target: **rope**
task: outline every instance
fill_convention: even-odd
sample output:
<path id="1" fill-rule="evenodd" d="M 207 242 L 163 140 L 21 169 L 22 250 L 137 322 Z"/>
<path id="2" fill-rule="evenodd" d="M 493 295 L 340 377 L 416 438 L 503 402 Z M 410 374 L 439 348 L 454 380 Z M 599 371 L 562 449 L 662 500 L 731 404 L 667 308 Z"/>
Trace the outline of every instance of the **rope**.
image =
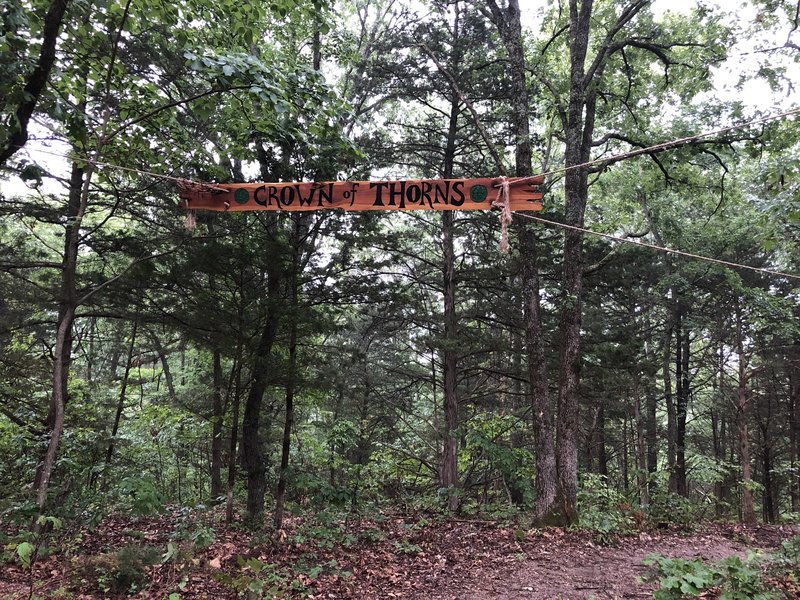
<path id="1" fill-rule="evenodd" d="M 512 220 L 513 213 L 510 206 L 510 185 L 507 177 L 503 176 L 499 178 L 498 190 L 495 200 L 491 203 L 492 208 L 497 208 L 501 209 L 500 221 L 501 223 L 501 235 L 500 248 L 503 253 L 507 254 L 509 250 L 508 231 L 508 227 Z"/>
<path id="2" fill-rule="evenodd" d="M 98 166 L 139 174 L 174 182 L 180 186 L 186 187 L 195 186 L 213 191 L 228 192 L 228 189 L 201 182 L 197 182 L 187 179 L 144 170 L 131 167 L 127 167 L 93 159 L 87 156 L 83 156 L 73 153 L 67 154 L 38 148 L 33 151 L 70 160 L 77 160 Z"/>
<path id="3" fill-rule="evenodd" d="M 651 249 L 668 254 L 672 254 L 689 258 L 739 269 L 743 269 L 770 275 L 783 277 L 800 281 L 800 275 L 762 268 L 752 266 L 714 258 L 639 241 L 620 237 L 576 226 L 558 222 L 526 214 L 515 212 L 514 215 L 525 218 L 547 225 L 580 232 L 608 239 L 617 242 L 630 244 Z"/>

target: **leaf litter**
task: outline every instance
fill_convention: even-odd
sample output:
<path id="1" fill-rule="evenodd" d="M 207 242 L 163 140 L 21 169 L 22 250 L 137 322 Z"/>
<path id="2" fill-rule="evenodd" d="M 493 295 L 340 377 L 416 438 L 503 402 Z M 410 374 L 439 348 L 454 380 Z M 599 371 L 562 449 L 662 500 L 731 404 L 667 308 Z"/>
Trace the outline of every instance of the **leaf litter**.
<path id="1" fill-rule="evenodd" d="M 220 512 L 209 511 L 193 514 L 188 527 L 214 532 L 208 544 L 198 544 L 199 536 L 176 536 L 177 515 L 169 513 L 158 517 L 130 517 L 114 514 L 94 529 L 80 528 L 51 541 L 52 552 L 36 560 L 31 574 L 19 562 L 9 561 L 0 572 L 0 599 L 28 598 L 31 575 L 37 597 L 86 599 L 97 598 L 222 599 L 261 593 L 264 597 L 321 599 L 352 598 L 364 599 L 411 598 L 438 600 L 465 599 L 650 598 L 655 584 L 639 582 L 646 569 L 641 562 L 652 552 L 675 558 L 700 558 L 716 560 L 733 555 L 744 557 L 748 549 L 773 549 L 798 533 L 791 525 L 767 525 L 749 528 L 731 524 L 708 524 L 690 531 L 675 529 L 644 531 L 636 535 L 615 538 L 607 545 L 598 543 L 590 533 L 552 528 L 521 531 L 508 523 L 467 519 L 446 519 L 427 514 L 384 515 L 380 517 L 321 525 L 310 519 L 290 517 L 281 532 L 267 530 L 254 534 L 238 524 L 225 526 Z M 123 555 L 142 571 L 142 577 L 121 578 Z"/>

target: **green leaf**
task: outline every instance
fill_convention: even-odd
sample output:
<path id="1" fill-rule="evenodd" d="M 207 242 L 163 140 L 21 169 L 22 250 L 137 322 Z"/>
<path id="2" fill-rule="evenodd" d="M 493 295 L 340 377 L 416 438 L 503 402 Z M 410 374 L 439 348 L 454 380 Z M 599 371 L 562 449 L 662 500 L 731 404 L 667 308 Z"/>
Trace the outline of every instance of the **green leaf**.
<path id="1" fill-rule="evenodd" d="M 21 543 L 17 545 L 16 549 L 16 553 L 25 568 L 30 568 L 33 554 L 34 550 L 34 545 L 27 541 Z"/>

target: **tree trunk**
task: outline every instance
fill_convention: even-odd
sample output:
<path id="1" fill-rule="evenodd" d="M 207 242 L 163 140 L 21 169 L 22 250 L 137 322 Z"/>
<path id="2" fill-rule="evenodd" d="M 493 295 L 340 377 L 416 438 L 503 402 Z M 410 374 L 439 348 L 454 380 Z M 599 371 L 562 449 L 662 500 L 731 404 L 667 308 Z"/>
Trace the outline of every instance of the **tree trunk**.
<path id="1" fill-rule="evenodd" d="M 565 522 L 571 524 L 577 521 L 579 403 L 578 390 L 580 375 L 580 333 L 582 318 L 583 272 L 583 235 L 579 230 L 567 229 L 564 238 L 564 267 L 560 297 L 561 310 L 558 332 L 560 342 L 559 363 L 557 438 L 556 445 L 559 486 L 559 499 Z M 585 209 L 588 196 L 588 167 L 583 166 L 589 159 L 595 117 L 596 93 L 585 81 L 585 63 L 587 54 L 592 6 L 592 0 L 569 0 L 569 34 L 570 86 L 565 128 L 565 207 L 565 223 L 574 227 L 584 227 Z"/>
<path id="2" fill-rule="evenodd" d="M 212 406 L 212 429 L 211 452 L 211 485 L 210 494 L 213 502 L 222 496 L 224 491 L 221 474 L 222 468 L 222 456 L 223 438 L 222 433 L 224 416 L 223 393 L 223 377 L 221 359 L 221 350 L 217 347 L 213 347 L 213 383 Z"/>
<path id="3" fill-rule="evenodd" d="M 737 298 L 735 309 L 736 327 L 736 347 L 738 362 L 738 379 L 737 394 L 738 398 L 737 413 L 737 423 L 739 435 L 739 457 L 742 476 L 741 517 L 743 524 L 756 524 L 754 505 L 751 469 L 751 453 L 748 435 L 748 424 L 747 363 L 747 358 L 744 351 L 744 324 L 741 304 L 741 300 Z"/>
<path id="4" fill-rule="evenodd" d="M 648 384 L 646 407 L 646 433 L 647 455 L 648 495 L 652 495 L 656 485 L 656 480 L 655 476 L 658 466 L 658 447 L 657 396 Z"/>
<path id="5" fill-rule="evenodd" d="M 645 424 L 641 408 L 641 400 L 638 380 L 635 389 L 634 387 L 633 409 L 636 432 L 636 441 L 635 439 L 636 450 L 637 483 L 640 505 L 644 507 L 649 506 L 650 502 L 648 484 L 648 471 L 646 447 L 646 443 Z"/>
<path id="6" fill-rule="evenodd" d="M 65 407 L 67 398 L 68 380 L 72 348 L 72 328 L 78 301 L 76 276 L 78 255 L 80 243 L 80 228 L 88 201 L 89 184 L 94 167 L 90 163 L 84 169 L 73 163 L 71 175 L 61 274 L 61 291 L 54 352 L 54 364 L 52 382 L 52 430 L 46 453 L 36 483 L 36 494 L 38 511 L 42 514 L 46 504 L 50 481 L 55 463 L 61 436 L 63 432 Z"/>
<path id="7" fill-rule="evenodd" d="M 305 215 L 292 215 L 294 224 L 294 249 L 290 284 L 289 288 L 290 300 L 290 318 L 289 357 L 288 372 L 286 384 L 284 426 L 283 430 L 281 459 L 274 517 L 274 525 L 277 530 L 281 530 L 283 521 L 289 461 L 291 445 L 291 436 L 294 420 L 294 399 L 296 382 L 298 319 L 298 276 L 301 248 L 301 221 Z"/>
<path id="8" fill-rule="evenodd" d="M 135 345 L 138 326 L 138 314 L 132 326 L 130 342 L 127 355 L 127 359 L 120 387 L 120 391 L 111 433 L 105 459 L 105 465 L 103 471 L 104 476 L 101 485 L 103 490 L 108 490 L 108 478 L 105 476 L 111 463 L 114 449 L 115 440 L 119 427 L 124 408 L 129 377 L 132 366 L 133 353 Z"/>
<path id="9" fill-rule="evenodd" d="M 669 319 L 664 334 L 662 346 L 662 376 L 667 417 L 667 463 L 669 474 L 669 491 L 675 492 L 675 479 L 674 475 L 676 460 L 676 412 L 672 388 L 671 361 L 671 353 L 673 334 L 678 309 L 670 310 Z"/>
<path id="10" fill-rule="evenodd" d="M 459 407 L 457 385 L 457 329 L 454 231 L 455 214 L 451 211 L 442 211 L 442 247 L 443 251 L 442 264 L 444 321 L 444 341 L 442 353 L 443 369 L 443 413 L 444 419 L 443 442 L 443 450 L 440 479 L 441 486 L 446 490 L 448 511 L 456 511 L 459 505 L 458 452 L 458 413 Z M 451 95 L 448 129 L 443 165 L 443 178 L 448 179 L 453 177 L 460 102 L 458 91 L 453 87 Z M 450 59 L 450 70 L 454 73 L 460 61 L 460 55 L 457 49 L 460 25 L 460 4 L 455 2 L 452 35 L 454 49 Z"/>
<path id="11" fill-rule="evenodd" d="M 675 361 L 676 371 L 676 402 L 675 411 L 676 419 L 675 442 L 675 467 L 672 473 L 674 477 L 674 490 L 680 495 L 686 497 L 688 493 L 686 467 L 686 426 L 689 390 L 690 331 L 685 321 L 685 309 L 679 305 L 675 325 L 676 349 Z"/>
<path id="12" fill-rule="evenodd" d="M 597 473 L 603 476 L 608 476 L 608 454 L 606 445 L 605 418 L 604 400 L 601 398 L 596 410 L 595 429 L 597 449 L 597 457 L 598 461 L 597 468 Z"/>
<path id="13" fill-rule="evenodd" d="M 243 465 L 247 475 L 247 512 L 249 521 L 253 527 L 260 528 L 263 524 L 264 499 L 267 487 L 265 458 L 262 446 L 261 427 L 261 408 L 265 391 L 270 379 L 270 369 L 272 347 L 278 330 L 281 281 L 280 265 L 277 260 L 268 261 L 267 304 L 267 313 L 258 345 L 252 360 L 252 383 L 244 406 L 242 429 L 242 455 Z M 270 226 L 274 237 L 277 226 L 276 215 L 271 215 Z"/>
<path id="14" fill-rule="evenodd" d="M 442 216 L 444 303 L 443 395 L 444 399 L 444 443 L 441 478 L 441 486 L 447 490 L 448 510 L 455 511 L 458 506 L 458 472 L 457 457 L 458 401 L 456 385 L 457 358 L 455 344 L 457 321 L 455 305 L 455 264 L 453 238 L 453 224 L 454 216 L 451 211 L 443 211 Z"/>
<path id="15" fill-rule="evenodd" d="M 798 371 L 797 363 L 789 365 L 790 372 L 789 393 L 789 407 L 790 421 L 789 425 L 790 431 L 790 464 L 793 468 L 789 483 L 792 512 L 796 512 L 800 511 L 800 473 L 795 472 L 798 465 L 798 447 L 800 444 L 800 374 Z"/>
<path id="16" fill-rule="evenodd" d="M 174 381 L 166 353 L 157 334 L 151 332 L 150 337 L 154 345 L 158 358 L 162 365 L 162 369 L 170 400 L 174 402 L 176 395 Z"/>
<path id="17" fill-rule="evenodd" d="M 773 465 L 772 450 L 769 440 L 768 433 L 768 425 L 761 426 L 762 457 L 762 483 L 763 487 L 762 500 L 762 517 L 765 523 L 774 523 L 776 520 L 776 506 L 772 476 Z"/>
<path id="18" fill-rule="evenodd" d="M 522 269 L 522 280 L 529 387 L 529 402 L 532 409 L 536 460 L 536 475 L 535 484 L 536 494 L 535 517 L 540 523 L 558 522 L 555 500 L 557 492 L 557 478 L 553 426 L 548 394 L 547 367 L 545 363 L 538 265 L 538 241 L 534 228 L 527 221 L 518 228 Z M 530 96 L 526 79 L 526 69 L 519 4 L 518 0 L 509 0 L 505 12 L 494 2 L 489 3 L 493 19 L 501 35 L 509 60 L 509 72 L 511 80 L 511 124 L 515 137 L 515 175 L 519 177 L 531 176 L 533 172 L 529 119 Z"/>
<path id="19" fill-rule="evenodd" d="M 236 477 L 238 436 L 239 430 L 239 418 L 241 398 L 242 342 L 240 338 L 237 343 L 234 386 L 231 428 L 227 484 L 226 505 L 226 523 L 231 524 L 233 521 L 233 500 Z M 240 318 L 241 316 L 241 303 L 240 305 Z M 237 331 L 242 332 L 241 327 Z M 239 322 L 241 325 L 241 317 Z"/>
<path id="20" fill-rule="evenodd" d="M 62 23 L 70 0 L 53 0 L 50 4 L 44 19 L 41 35 L 41 44 L 36 67 L 31 71 L 21 96 L 22 100 L 16 109 L 13 121 L 14 126 L 7 142 L 0 150 L 0 165 L 2 165 L 19 150 L 24 146 L 28 139 L 28 125 L 41 95 L 46 85 L 56 57 L 56 48 Z"/>

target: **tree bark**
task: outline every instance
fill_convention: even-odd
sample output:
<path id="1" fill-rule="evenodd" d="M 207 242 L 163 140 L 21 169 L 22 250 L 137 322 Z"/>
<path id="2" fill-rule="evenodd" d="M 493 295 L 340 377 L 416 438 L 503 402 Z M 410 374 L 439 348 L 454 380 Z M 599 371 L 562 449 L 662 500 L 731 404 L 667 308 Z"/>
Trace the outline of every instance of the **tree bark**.
<path id="1" fill-rule="evenodd" d="M 157 334 L 151 331 L 150 337 L 153 342 L 158 358 L 161 363 L 165 381 L 170 400 L 174 402 L 176 395 L 173 376 L 169 365 L 167 353 L 165 351 Z"/>
<path id="2" fill-rule="evenodd" d="M 229 457 L 227 484 L 226 505 L 226 523 L 231 524 L 233 521 L 233 500 L 236 477 L 238 436 L 239 430 L 239 422 L 241 398 L 241 375 L 243 354 L 242 349 L 242 341 L 240 337 L 237 343 L 234 386 L 232 413 L 231 432 L 229 446 Z M 241 302 L 239 308 L 239 332 L 241 337 Z"/>
<path id="3" fill-rule="evenodd" d="M 737 423 L 739 435 L 739 457 L 742 476 L 741 517 L 743 524 L 756 524 L 754 505 L 751 470 L 751 451 L 748 433 L 748 420 L 747 365 L 747 357 L 744 350 L 744 321 L 742 312 L 741 299 L 737 297 L 735 309 L 736 329 L 736 347 L 738 362 L 738 378 L 737 395 L 738 399 L 737 412 Z"/>
<path id="4" fill-rule="evenodd" d="M 800 444 L 800 373 L 798 367 L 797 356 L 789 366 L 790 372 L 789 390 L 790 432 L 790 464 L 796 471 L 798 464 L 798 447 Z M 796 512 L 800 511 L 800 473 L 792 472 L 789 483 L 792 512 Z"/>
<path id="5" fill-rule="evenodd" d="M 260 528 L 263 524 L 264 499 L 267 487 L 265 458 L 262 446 L 261 427 L 261 409 L 266 388 L 270 380 L 271 353 L 277 332 L 280 318 L 280 309 L 281 272 L 278 259 L 267 262 L 267 312 L 260 339 L 252 360 L 252 381 L 243 412 L 242 435 L 242 455 L 243 465 L 247 475 L 247 509 L 248 519 L 253 527 Z M 271 231 L 274 238 L 277 226 L 276 215 L 269 215 Z"/>
<path id="6" fill-rule="evenodd" d="M 291 437 L 294 421 L 294 399 L 296 383 L 297 356 L 298 314 L 299 309 L 298 302 L 298 281 L 301 246 L 301 222 L 305 215 L 292 215 L 294 226 L 294 244 L 289 287 L 290 301 L 290 323 L 288 371 L 286 383 L 284 428 L 283 429 L 281 458 L 274 516 L 274 525 L 277 530 L 282 529 L 286 494 L 288 482 L 288 469 L 291 445 Z"/>
<path id="7" fill-rule="evenodd" d="M 130 372 L 132 367 L 133 352 L 135 345 L 138 326 L 138 314 L 132 327 L 130 343 L 128 348 L 127 359 L 120 387 L 120 391 L 111 433 L 105 459 L 105 466 L 103 470 L 104 475 L 101 485 L 103 490 L 108 490 L 108 480 L 105 476 L 111 463 L 114 449 L 115 442 L 124 409 L 126 395 Z"/>
<path id="8" fill-rule="evenodd" d="M 689 395 L 690 331 L 685 319 L 685 308 L 679 304 L 675 326 L 676 348 L 675 360 L 676 374 L 675 435 L 675 465 L 672 474 L 674 478 L 674 490 L 681 496 L 688 496 L 686 465 L 686 426 Z"/>
<path id="9" fill-rule="evenodd" d="M 36 497 L 38 510 L 41 515 L 46 505 L 50 481 L 54 467 L 60 441 L 64 426 L 64 414 L 67 397 L 69 368 L 70 368 L 72 347 L 72 328 L 78 303 L 77 292 L 77 262 L 80 243 L 80 227 L 88 203 L 89 185 L 94 167 L 89 163 L 85 169 L 73 163 L 71 175 L 61 274 L 61 291 L 54 352 L 54 365 L 52 381 L 52 408 L 53 414 L 52 431 L 45 456 L 38 476 Z"/>
<path id="10" fill-rule="evenodd" d="M 549 402 L 547 368 L 544 352 L 544 337 L 540 296 L 540 280 L 538 268 L 538 239 L 534 229 L 527 221 L 518 228 L 523 291 L 529 403 L 532 409 L 535 444 L 536 466 L 535 488 L 536 492 L 535 517 L 540 523 L 558 522 L 555 500 L 557 492 L 557 476 L 552 417 Z M 529 117 L 530 95 L 527 83 L 519 4 L 518 0 L 509 0 L 506 9 L 501 9 L 493 0 L 488 3 L 493 21 L 498 28 L 508 56 L 511 81 L 511 124 L 515 137 L 515 176 L 524 177 L 533 175 Z"/>
<path id="11" fill-rule="evenodd" d="M 53 0 L 49 6 L 43 24 L 42 33 L 42 43 L 36 67 L 32 71 L 24 88 L 22 101 L 15 111 L 16 126 L 4 147 L 0 149 L 0 165 L 2 165 L 25 145 L 28 139 L 28 125 L 41 95 L 46 85 L 56 57 L 56 47 L 60 30 L 69 2 L 68 0 Z"/>
<path id="12" fill-rule="evenodd" d="M 222 452 L 223 440 L 222 433 L 224 416 L 223 393 L 223 377 L 221 359 L 221 350 L 214 346 L 212 359 L 213 367 L 212 422 L 211 458 L 211 485 L 210 494 L 213 502 L 222 496 L 224 491 L 221 474 L 222 468 Z"/>
<path id="13" fill-rule="evenodd" d="M 662 344 L 662 377 L 667 418 L 667 465 L 669 472 L 669 491 L 675 492 L 674 482 L 675 483 L 674 473 L 676 460 L 676 418 L 675 403 L 673 395 L 671 368 L 671 353 L 674 325 L 676 320 L 677 310 L 669 310 L 668 321 Z"/>
<path id="14" fill-rule="evenodd" d="M 444 336 L 442 352 L 443 372 L 443 412 L 444 420 L 442 457 L 440 479 L 441 486 L 446 490 L 448 511 L 456 511 L 459 505 L 458 448 L 459 404 L 458 399 L 457 380 L 458 357 L 456 348 L 457 340 L 456 284 L 455 267 L 454 232 L 455 214 L 450 211 L 442 211 L 442 274 L 443 280 Z M 448 179 L 453 177 L 460 106 L 460 95 L 453 84 L 450 91 L 450 109 L 445 151 L 442 169 L 444 178 Z M 453 50 L 450 57 L 450 71 L 455 72 L 460 60 L 460 53 L 458 49 L 460 24 L 460 5 L 457 1 L 454 5 L 454 13 L 452 30 Z"/>
<path id="15" fill-rule="evenodd" d="M 457 320 L 455 305 L 455 265 L 453 235 L 454 214 L 450 211 L 443 211 L 442 216 L 444 303 L 443 394 L 444 402 L 444 442 L 441 477 L 441 486 L 447 490 L 448 510 L 455 511 L 458 506 L 458 470 L 457 457 L 458 439 L 457 435 L 458 423 L 458 403 L 456 374 L 457 364 L 456 348 Z"/>
<path id="16" fill-rule="evenodd" d="M 644 507 L 649 506 L 650 502 L 648 482 L 648 471 L 646 441 L 645 424 L 641 408 L 641 397 L 637 394 L 634 399 L 633 403 L 636 428 L 637 481 L 639 495 L 640 505 Z"/>
<path id="17" fill-rule="evenodd" d="M 557 436 L 556 445 L 559 486 L 559 503 L 566 523 L 571 524 L 577 521 L 579 401 L 578 390 L 580 375 L 580 330 L 582 318 L 583 272 L 583 237 L 581 232 L 570 229 L 564 232 L 564 265 L 561 290 L 561 311 L 558 330 L 560 338 Z M 596 92 L 585 84 L 585 69 L 593 1 L 589 0 L 569 0 L 569 37 L 570 87 L 565 130 L 565 206 L 565 224 L 583 228 L 588 194 L 588 167 L 582 165 L 588 161 L 594 124 L 596 101 Z"/>

